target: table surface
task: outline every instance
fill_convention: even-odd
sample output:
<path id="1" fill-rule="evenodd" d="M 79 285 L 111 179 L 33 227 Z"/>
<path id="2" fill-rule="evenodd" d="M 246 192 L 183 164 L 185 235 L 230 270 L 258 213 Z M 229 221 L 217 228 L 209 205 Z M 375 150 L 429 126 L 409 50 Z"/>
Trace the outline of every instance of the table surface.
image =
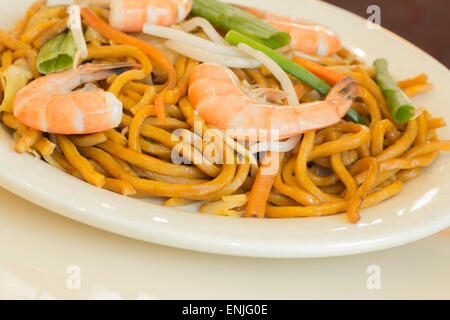
<path id="1" fill-rule="evenodd" d="M 420 299 L 450 299 L 450 228 L 429 238 L 403 246 L 382 251 L 353 256 L 313 259 L 266 259 L 235 257 L 208 254 L 160 246 L 126 238 L 99 230 L 73 221 L 48 211 L 22 199 L 0 187 L 0 299 L 212 299 L 397 299 L 401 298 Z M 369 278 L 378 275 L 380 280 L 380 289 L 368 289 L 367 283 Z M 73 285 L 73 275 L 79 275 L 79 288 Z M 368 266 L 377 266 L 376 275 L 368 273 Z"/>
<path id="2" fill-rule="evenodd" d="M 394 299 L 398 298 L 425 299 L 450 299 L 450 228 L 429 238 L 403 246 L 382 251 L 353 256 L 313 259 L 260 259 L 213 255 L 155 245 L 118 236 L 73 221 L 48 211 L 22 199 L 0 187 L 0 299 L 94 299 L 99 298 L 122 299 L 347 299 Z M 368 278 L 375 276 L 368 273 L 368 267 L 376 265 L 379 272 L 381 288 L 370 290 L 367 285 Z M 79 271 L 80 289 L 73 288 L 73 270 Z"/>
<path id="3" fill-rule="evenodd" d="M 391 31 L 406 39 L 431 55 L 442 63 L 448 68 L 450 68 L 450 41 L 448 41 L 450 24 L 449 0 L 358 0 L 323 0 L 325 1 L 352 12 L 366 19 L 371 15 L 367 12 L 367 8 L 372 5 L 379 6 L 381 14 L 381 25 Z"/>

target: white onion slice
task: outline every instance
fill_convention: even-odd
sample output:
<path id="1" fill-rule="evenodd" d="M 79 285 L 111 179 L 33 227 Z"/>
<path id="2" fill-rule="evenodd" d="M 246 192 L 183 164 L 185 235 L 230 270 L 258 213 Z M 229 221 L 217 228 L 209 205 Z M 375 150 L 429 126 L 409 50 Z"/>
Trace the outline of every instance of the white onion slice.
<path id="1" fill-rule="evenodd" d="M 239 43 L 238 48 L 250 55 L 259 61 L 265 66 L 269 69 L 269 70 L 280 83 L 282 88 L 286 92 L 289 105 L 299 105 L 299 101 L 294 88 L 291 81 L 285 72 L 275 61 L 262 52 L 254 49 L 247 45 L 243 43 Z"/>
<path id="2" fill-rule="evenodd" d="M 182 29 L 186 32 L 190 32 L 197 28 L 198 27 L 202 28 L 202 29 L 209 38 L 214 42 L 222 45 L 226 45 L 228 44 L 222 37 L 215 29 L 209 21 L 204 18 L 200 17 L 195 17 L 181 24 Z"/>
<path id="3" fill-rule="evenodd" d="M 251 145 L 249 149 L 251 153 L 264 152 L 268 151 L 279 152 L 287 152 L 293 150 L 297 145 L 300 140 L 301 136 L 302 135 L 298 135 L 290 138 L 285 141 L 282 142 L 278 141 L 266 141 Z"/>
<path id="4" fill-rule="evenodd" d="M 294 55 L 314 62 L 318 62 L 320 61 L 319 58 L 317 58 L 307 54 L 300 51 L 294 51 Z"/>
<path id="5" fill-rule="evenodd" d="M 244 53 L 234 47 L 221 45 L 213 42 L 209 40 L 196 36 L 189 33 L 172 28 L 160 26 L 155 25 L 145 24 L 143 28 L 144 33 L 158 37 L 176 41 L 184 42 L 196 47 L 201 48 L 208 51 L 225 55 L 246 58 L 250 58 Z"/>
<path id="6" fill-rule="evenodd" d="M 256 59 L 237 57 L 229 56 L 212 52 L 206 50 L 181 41 L 169 40 L 165 42 L 165 46 L 170 49 L 181 54 L 198 61 L 205 62 L 214 63 L 233 68 L 257 68 L 262 64 Z"/>
<path id="7" fill-rule="evenodd" d="M 74 71 L 78 66 L 79 62 L 83 59 L 87 58 L 88 54 L 88 50 L 87 47 L 82 28 L 81 19 L 80 6 L 76 5 L 72 5 L 68 7 L 67 11 L 69 14 L 68 22 L 68 26 L 72 32 L 73 36 L 77 49 L 77 51 L 74 57 L 73 65 Z"/>

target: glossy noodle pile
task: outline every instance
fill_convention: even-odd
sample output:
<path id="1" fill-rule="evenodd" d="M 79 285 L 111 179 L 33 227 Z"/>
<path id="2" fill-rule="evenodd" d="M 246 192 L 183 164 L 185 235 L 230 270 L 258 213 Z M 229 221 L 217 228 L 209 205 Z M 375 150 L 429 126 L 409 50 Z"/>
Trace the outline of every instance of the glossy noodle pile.
<path id="1" fill-rule="evenodd" d="M 108 64 L 124 62 L 140 64 L 141 68 L 111 75 L 106 79 L 94 82 L 96 86 L 112 93 L 123 105 L 123 115 L 119 126 L 103 132 L 81 135 L 50 134 L 24 126 L 10 111 L 1 112 L 1 120 L 11 131 L 18 154 L 28 152 L 58 169 L 95 186 L 126 196 L 142 198 L 163 197 L 165 206 L 182 206 L 202 200 L 199 212 L 228 216 L 281 218 L 323 216 L 346 212 L 350 222 L 356 223 L 360 217 L 360 209 L 371 207 L 401 192 L 403 183 L 419 177 L 424 167 L 429 166 L 442 150 L 450 150 L 450 141 L 440 141 L 435 130 L 446 125 L 443 119 L 434 117 L 422 108 L 405 124 L 395 123 L 382 92 L 375 80 L 375 69 L 361 61 L 345 48 L 341 48 L 335 55 L 317 58 L 316 63 L 337 74 L 353 76 L 358 86 L 358 94 L 352 106 L 365 121 L 365 125 L 346 120 L 322 129 L 305 132 L 292 150 L 286 152 L 273 150 L 257 154 L 248 151 L 252 144 L 247 141 L 234 146 L 223 131 L 212 140 L 204 134 L 210 127 L 195 110 L 188 97 L 189 81 L 192 71 L 201 63 L 183 55 L 168 55 L 134 36 L 119 32 L 99 31 L 99 25 L 82 15 L 88 52 L 82 63 Z M 29 8 L 26 14 L 11 31 L 0 31 L 1 73 L 13 65 L 29 71 L 29 81 L 43 76 L 36 68 L 37 54 L 44 44 L 67 28 L 67 10 L 64 6 L 48 7 L 40 0 Z M 252 88 L 266 88 L 281 89 L 279 82 L 266 67 L 248 69 L 238 68 L 232 69 L 242 83 Z M 410 97 L 430 89 L 425 74 L 399 83 L 399 87 Z M 291 77 L 299 102 L 311 102 L 320 98 L 309 86 Z M 209 147 L 215 153 L 231 152 L 234 161 L 224 164 L 201 153 Z M 192 144 L 183 150 L 182 158 L 192 164 L 177 164 L 172 161 L 174 152 L 183 144 Z M 107 9 L 92 7 L 91 13 L 106 20 Z M 270 165 L 277 167 L 273 174 L 263 175 L 261 170 Z M 2 81 L 1 100 L 8 98 L 6 81 Z M 197 36 L 208 37 L 201 31 L 196 31 Z M 251 163 L 256 155 L 258 163 Z M 194 137 L 195 143 L 185 137 Z"/>

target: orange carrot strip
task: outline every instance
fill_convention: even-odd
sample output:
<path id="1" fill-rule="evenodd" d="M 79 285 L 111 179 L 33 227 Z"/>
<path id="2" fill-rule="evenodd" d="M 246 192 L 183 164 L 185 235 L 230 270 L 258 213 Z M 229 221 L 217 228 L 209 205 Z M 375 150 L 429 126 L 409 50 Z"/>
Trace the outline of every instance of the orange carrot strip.
<path id="1" fill-rule="evenodd" d="M 268 199 L 276 176 L 278 172 L 279 162 L 278 157 L 282 157 L 282 154 L 278 154 L 273 152 L 268 152 L 263 162 L 258 170 L 256 177 L 249 195 L 246 216 L 256 216 L 259 218 L 263 218 L 265 214 Z"/>
<path id="2" fill-rule="evenodd" d="M 423 73 L 413 78 L 407 79 L 402 81 L 398 81 L 397 85 L 398 83 L 399 88 L 404 89 L 405 89 L 414 85 L 423 84 L 424 84 L 427 82 L 428 78 L 426 74 Z"/>
<path id="3" fill-rule="evenodd" d="M 292 60 L 318 77 L 322 79 L 328 83 L 332 85 L 334 85 L 338 82 L 343 78 L 344 78 L 344 75 L 340 74 L 312 61 L 296 56 L 292 59 Z"/>
<path id="4" fill-rule="evenodd" d="M 177 82 L 177 75 L 174 67 L 165 55 L 155 47 L 141 40 L 121 32 L 113 28 L 100 18 L 91 10 L 87 8 L 83 8 L 81 11 L 82 16 L 87 23 L 104 37 L 119 43 L 134 46 L 145 52 L 147 54 L 168 73 L 168 80 L 163 90 L 159 92 L 155 100 L 155 107 L 158 119 L 166 124 L 164 109 L 165 103 L 164 93 L 168 90 L 174 88 Z"/>
<path id="5" fill-rule="evenodd" d="M 411 98 L 419 94 L 427 92 L 432 90 L 433 89 L 433 85 L 430 83 L 423 83 L 425 84 L 420 84 L 411 86 L 406 88 L 407 89 L 403 89 L 404 93 L 410 98 Z"/>

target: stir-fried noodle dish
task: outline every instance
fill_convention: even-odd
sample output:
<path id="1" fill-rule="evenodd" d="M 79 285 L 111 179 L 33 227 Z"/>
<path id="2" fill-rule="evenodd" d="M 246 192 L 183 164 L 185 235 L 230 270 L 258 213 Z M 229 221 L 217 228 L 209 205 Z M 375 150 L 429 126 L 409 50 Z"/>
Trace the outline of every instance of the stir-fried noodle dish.
<path id="1" fill-rule="evenodd" d="M 12 30 L 0 30 L 1 75 L 0 108 L 2 122 L 11 131 L 17 153 L 29 153 L 50 165 L 90 184 L 126 196 L 140 198 L 161 197 L 165 206 L 184 206 L 194 202 L 201 203 L 199 212 L 226 216 L 270 218 L 307 217 L 346 213 L 350 222 L 355 223 L 360 219 L 360 211 L 398 194 L 405 182 L 420 176 L 423 168 L 431 164 L 440 151 L 450 151 L 450 141 L 439 140 L 435 130 L 446 125 L 443 118 L 433 116 L 422 106 L 413 107 L 412 97 L 433 89 L 424 73 L 399 82 L 389 71 L 388 61 L 381 57 L 368 64 L 346 48 L 329 28 L 314 22 L 214 0 L 47 0 L 33 3 Z"/>

